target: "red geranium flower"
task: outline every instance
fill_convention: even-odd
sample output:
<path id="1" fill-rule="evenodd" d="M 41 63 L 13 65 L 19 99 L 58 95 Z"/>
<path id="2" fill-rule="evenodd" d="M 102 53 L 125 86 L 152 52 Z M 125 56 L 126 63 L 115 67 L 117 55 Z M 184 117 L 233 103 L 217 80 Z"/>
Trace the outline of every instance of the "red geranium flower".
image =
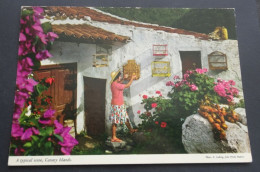
<path id="1" fill-rule="evenodd" d="M 54 78 L 48 78 L 44 81 L 47 83 L 51 85 L 54 81 Z"/>
<path id="2" fill-rule="evenodd" d="M 156 91 L 156 94 L 161 94 L 161 92 L 160 91 Z"/>
<path id="3" fill-rule="evenodd" d="M 138 109 L 137 114 L 140 114 L 142 112 L 139 110 Z"/>
<path id="4" fill-rule="evenodd" d="M 157 103 L 152 103 L 151 106 L 152 108 L 156 108 L 157 107 Z"/>
<path id="5" fill-rule="evenodd" d="M 167 125 L 167 123 L 165 122 L 161 122 L 161 128 L 165 128 Z"/>
<path id="6" fill-rule="evenodd" d="M 143 95 L 143 99 L 147 99 L 149 97 L 147 95 Z"/>
<path id="7" fill-rule="evenodd" d="M 156 121 L 155 120 L 155 124 L 158 124 L 160 122 Z"/>

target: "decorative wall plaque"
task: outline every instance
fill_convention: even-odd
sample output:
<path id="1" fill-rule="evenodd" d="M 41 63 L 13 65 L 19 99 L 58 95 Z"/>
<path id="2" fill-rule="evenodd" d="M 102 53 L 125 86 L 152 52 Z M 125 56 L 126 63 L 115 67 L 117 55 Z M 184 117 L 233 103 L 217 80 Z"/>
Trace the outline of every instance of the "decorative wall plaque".
<path id="1" fill-rule="evenodd" d="M 152 74 L 153 78 L 154 76 L 161 77 L 169 77 L 171 75 L 170 62 L 168 61 L 153 61 L 151 67 L 152 65 Z"/>
<path id="2" fill-rule="evenodd" d="M 136 64 L 135 60 L 128 60 L 128 63 L 127 64 L 123 66 L 123 72 L 125 76 L 127 73 L 128 77 L 128 78 L 125 79 L 130 80 L 132 75 L 134 74 L 136 75 L 136 79 L 134 80 L 138 80 L 140 77 L 140 65 Z"/>
<path id="3" fill-rule="evenodd" d="M 227 64 L 227 59 L 226 55 L 221 52 L 217 51 L 215 51 L 208 55 L 208 59 L 209 67 L 210 70 L 226 70 L 228 69 Z"/>

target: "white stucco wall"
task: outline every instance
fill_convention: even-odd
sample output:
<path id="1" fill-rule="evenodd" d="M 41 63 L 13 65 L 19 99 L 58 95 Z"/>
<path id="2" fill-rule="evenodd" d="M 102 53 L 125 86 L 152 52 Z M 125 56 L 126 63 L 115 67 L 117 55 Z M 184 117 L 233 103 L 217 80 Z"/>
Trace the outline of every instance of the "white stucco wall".
<path id="1" fill-rule="evenodd" d="M 51 51 L 51 53 L 54 57 L 42 62 L 43 65 L 61 63 L 69 63 L 76 62 L 78 67 L 77 84 L 77 132 L 84 130 L 84 89 L 83 76 L 98 78 L 107 79 L 106 92 L 106 115 L 105 113 L 106 127 L 108 132 L 110 131 L 109 114 L 109 108 L 111 99 L 110 82 L 110 73 L 122 67 L 129 60 L 135 59 L 137 63 L 141 65 L 141 78 L 138 80 L 133 82 L 132 86 L 126 90 L 125 98 L 127 106 L 131 106 L 129 113 L 130 119 L 136 124 L 141 123 L 137 113 L 138 110 L 144 111 L 140 103 L 142 99 L 142 95 L 155 96 L 155 91 L 158 90 L 162 92 L 163 96 L 166 96 L 170 88 L 165 86 L 166 81 L 172 80 L 174 75 L 181 75 L 182 67 L 179 51 L 201 51 L 202 68 L 208 68 L 208 55 L 214 51 L 220 51 L 226 54 L 228 59 L 228 71 L 216 72 L 210 71 L 209 74 L 217 78 L 219 77 L 227 80 L 232 79 L 236 81 L 239 88 L 242 89 L 241 74 L 239 65 L 238 46 L 236 40 L 214 41 L 201 40 L 190 36 L 164 32 L 165 31 L 155 31 L 151 29 L 116 24 L 112 24 L 97 22 L 84 21 L 84 22 L 104 29 L 120 35 L 130 36 L 131 41 L 125 44 L 113 45 L 112 50 L 111 60 L 108 67 L 96 68 L 92 66 L 92 55 L 95 54 L 96 49 L 96 45 L 92 44 L 74 43 L 55 41 Z M 171 67 L 171 77 L 152 77 L 151 68 L 151 62 L 155 60 L 170 61 Z M 153 56 L 152 49 L 153 44 L 168 44 L 168 56 L 162 57 L 159 59 Z"/>

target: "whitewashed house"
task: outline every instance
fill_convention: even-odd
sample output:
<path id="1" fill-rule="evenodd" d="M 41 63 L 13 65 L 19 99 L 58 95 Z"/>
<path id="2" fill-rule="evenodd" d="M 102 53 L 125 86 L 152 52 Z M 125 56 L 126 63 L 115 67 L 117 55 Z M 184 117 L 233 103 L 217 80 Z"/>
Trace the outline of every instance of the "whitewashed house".
<path id="1" fill-rule="evenodd" d="M 223 40 L 215 41 L 211 40 L 204 34 L 150 24 L 131 21 L 103 12 L 93 8 L 81 7 L 45 7 L 46 14 L 43 21 L 50 21 L 52 25 L 53 31 L 59 35 L 59 39 L 55 40 L 51 50 L 53 57 L 42 62 L 42 68 L 38 71 L 40 76 L 45 77 L 50 75 L 55 77 L 55 84 L 50 92 L 54 99 L 54 105 L 58 115 L 63 113 L 69 118 L 74 118 L 78 134 L 85 129 L 91 135 L 100 134 L 103 132 L 110 132 L 109 110 L 111 98 L 110 83 L 110 73 L 123 67 L 130 60 L 134 60 L 140 67 L 140 78 L 134 81 L 131 87 L 125 91 L 125 99 L 131 121 L 137 125 L 140 121 L 137 112 L 139 110 L 144 111 L 141 104 L 142 95 L 155 96 L 155 90 L 161 91 L 163 96 L 166 96 L 170 88 L 165 85 L 167 81 L 173 80 L 173 76 L 178 75 L 182 76 L 182 72 L 191 67 L 205 68 L 209 68 L 209 74 L 217 78 L 228 79 L 232 79 L 236 81 L 238 87 L 242 90 L 240 66 L 237 40 Z M 214 52 L 219 52 L 224 53 L 227 61 L 221 61 L 227 64 L 226 70 L 211 70 L 209 67 L 208 55 Z M 166 63 L 171 66 L 165 74 L 157 74 L 152 74 L 153 61 L 163 61 L 163 64 L 154 64 L 165 66 L 162 70 L 167 69 Z M 156 47 L 163 51 L 155 52 Z M 100 61 L 94 61 L 101 56 Z M 99 63 L 103 63 L 99 67 Z"/>

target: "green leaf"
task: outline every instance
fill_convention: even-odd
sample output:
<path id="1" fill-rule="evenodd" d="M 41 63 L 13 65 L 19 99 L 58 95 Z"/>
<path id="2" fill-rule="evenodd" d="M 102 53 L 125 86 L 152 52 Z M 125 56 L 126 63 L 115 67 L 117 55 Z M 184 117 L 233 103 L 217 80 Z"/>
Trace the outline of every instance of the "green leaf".
<path id="1" fill-rule="evenodd" d="M 39 84 L 37 85 L 36 86 L 36 90 L 37 90 L 39 95 L 44 91 L 48 89 L 46 86 Z"/>
<path id="2" fill-rule="evenodd" d="M 51 135 L 52 134 L 54 129 L 52 128 L 54 127 L 46 127 L 46 133 L 47 135 Z"/>
<path id="3" fill-rule="evenodd" d="M 34 135 L 31 136 L 31 137 L 33 141 L 37 142 L 39 139 L 39 137 Z"/>
<path id="4" fill-rule="evenodd" d="M 21 15 L 21 16 L 25 16 L 32 15 L 34 13 L 33 10 L 22 10 Z"/>
<path id="5" fill-rule="evenodd" d="M 30 142 L 28 142 L 24 144 L 23 147 L 27 147 L 28 148 L 32 146 L 32 143 Z"/>
<path id="6" fill-rule="evenodd" d="M 63 137 L 59 135 L 55 134 L 53 134 L 56 138 L 62 142 L 63 142 Z"/>
<path id="7" fill-rule="evenodd" d="M 52 29 L 51 23 L 50 22 L 46 22 L 42 24 L 41 25 L 43 29 L 44 33 L 50 32 Z"/>

